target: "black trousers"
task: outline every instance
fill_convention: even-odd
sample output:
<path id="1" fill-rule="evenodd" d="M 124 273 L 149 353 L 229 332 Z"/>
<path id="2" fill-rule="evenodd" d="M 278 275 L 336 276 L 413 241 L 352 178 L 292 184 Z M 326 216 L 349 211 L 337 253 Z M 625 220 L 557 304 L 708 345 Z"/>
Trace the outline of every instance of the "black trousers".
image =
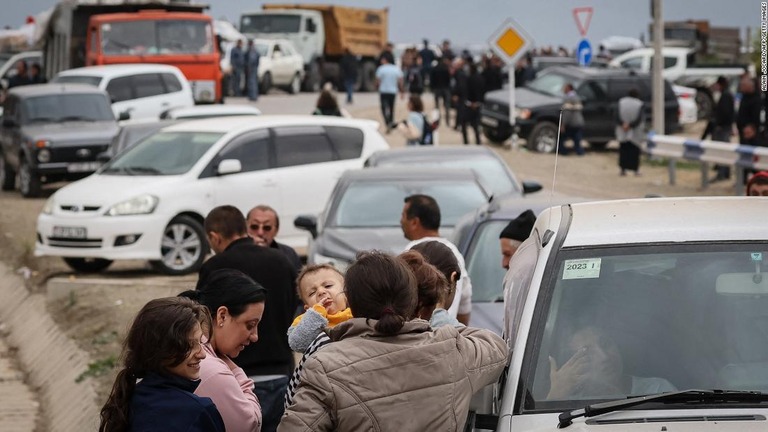
<path id="1" fill-rule="evenodd" d="M 465 145 L 469 144 L 467 129 L 467 125 L 471 126 L 474 130 L 477 145 L 481 145 L 480 126 L 480 109 L 474 109 L 465 105 L 465 106 L 458 108 L 462 110 L 462 114 L 460 120 L 463 142 Z"/>
<path id="2" fill-rule="evenodd" d="M 386 128 L 389 130 L 390 126 L 393 122 L 394 106 L 396 94 L 388 93 L 380 93 L 380 101 L 381 111 L 384 118 Z"/>

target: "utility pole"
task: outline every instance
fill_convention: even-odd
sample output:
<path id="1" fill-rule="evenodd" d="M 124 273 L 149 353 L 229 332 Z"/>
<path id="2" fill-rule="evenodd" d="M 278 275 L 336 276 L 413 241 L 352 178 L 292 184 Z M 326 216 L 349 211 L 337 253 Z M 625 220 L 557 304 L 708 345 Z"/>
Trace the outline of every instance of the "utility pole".
<path id="1" fill-rule="evenodd" d="M 653 123 L 652 128 L 655 133 L 663 135 L 665 131 L 664 116 L 664 101 L 665 103 L 663 72 L 663 57 L 662 48 L 664 40 L 664 25 L 662 9 L 662 0 L 651 0 L 652 4 L 653 32 L 653 39 L 654 55 L 652 61 L 652 111 Z M 675 161 L 670 158 L 669 173 L 670 185 L 675 185 Z"/>

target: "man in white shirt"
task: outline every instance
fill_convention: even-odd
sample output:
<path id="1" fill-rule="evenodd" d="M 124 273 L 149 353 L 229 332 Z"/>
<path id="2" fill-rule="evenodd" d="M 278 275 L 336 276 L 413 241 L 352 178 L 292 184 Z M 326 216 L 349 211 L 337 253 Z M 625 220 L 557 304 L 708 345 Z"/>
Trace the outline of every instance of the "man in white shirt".
<path id="1" fill-rule="evenodd" d="M 427 195 L 415 194 L 405 198 L 400 222 L 404 235 L 410 242 L 405 249 L 409 251 L 414 245 L 427 241 L 438 241 L 451 249 L 460 265 L 461 276 L 457 283 L 455 299 L 447 311 L 462 323 L 468 326 L 472 307 L 471 299 L 472 295 L 472 288 L 470 279 L 465 266 L 464 258 L 455 246 L 448 240 L 440 236 L 439 229 L 441 216 L 439 207 L 435 199 Z"/>

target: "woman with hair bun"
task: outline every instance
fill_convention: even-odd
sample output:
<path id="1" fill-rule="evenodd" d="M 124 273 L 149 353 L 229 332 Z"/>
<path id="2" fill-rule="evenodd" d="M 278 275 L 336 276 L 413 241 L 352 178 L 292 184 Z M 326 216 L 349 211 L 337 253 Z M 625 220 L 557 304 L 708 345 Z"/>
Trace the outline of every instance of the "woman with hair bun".
<path id="1" fill-rule="evenodd" d="M 507 350 L 505 342 L 490 331 L 465 327 L 443 326 L 433 331 L 427 321 L 414 318 L 419 302 L 416 277 L 403 260 L 388 254 L 374 251 L 360 254 L 345 274 L 345 290 L 353 318 L 337 325 L 329 333 L 333 341 L 306 361 L 293 403 L 288 407 L 278 430 L 348 431 L 369 430 L 396 431 L 422 431 L 427 430 L 458 431 L 463 429 L 472 395 L 478 390 L 496 380 L 506 364 Z"/>

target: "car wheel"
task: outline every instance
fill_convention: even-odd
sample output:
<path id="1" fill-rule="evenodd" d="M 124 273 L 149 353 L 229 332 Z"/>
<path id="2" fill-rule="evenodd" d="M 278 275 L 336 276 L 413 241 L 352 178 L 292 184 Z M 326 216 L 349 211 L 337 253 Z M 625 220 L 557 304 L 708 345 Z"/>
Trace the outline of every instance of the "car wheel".
<path id="1" fill-rule="evenodd" d="M 300 92 L 301 90 L 301 81 L 299 73 L 295 74 L 289 86 L 289 93 L 292 94 L 296 94 Z"/>
<path id="2" fill-rule="evenodd" d="M 713 110 L 714 102 L 711 95 L 703 91 L 697 91 L 695 99 L 697 106 L 697 113 L 698 119 L 709 119 Z"/>
<path id="3" fill-rule="evenodd" d="M 188 216 L 177 216 L 165 227 L 160 246 L 162 259 L 151 262 L 152 266 L 159 272 L 170 275 L 181 275 L 196 272 L 200 267 L 208 251 L 208 246 L 203 228 L 196 220 Z"/>
<path id="4" fill-rule="evenodd" d="M 306 74 L 304 80 L 303 87 L 304 91 L 309 92 L 316 93 L 320 91 L 321 84 L 320 81 L 320 68 L 317 60 L 312 61 Z"/>
<path id="5" fill-rule="evenodd" d="M 360 79 L 360 86 L 359 90 L 366 92 L 376 91 L 376 67 L 374 63 L 369 61 L 362 64 L 359 75 L 363 78 Z"/>
<path id="6" fill-rule="evenodd" d="M 42 189 L 41 181 L 38 175 L 34 171 L 24 156 L 22 154 L 19 171 L 20 189 L 22 195 L 26 198 L 32 198 L 40 196 Z"/>
<path id="7" fill-rule="evenodd" d="M 260 95 L 266 95 L 271 87 L 272 85 L 272 81 L 271 74 L 270 72 L 266 72 L 263 77 L 262 80 L 260 87 Z"/>
<path id="8" fill-rule="evenodd" d="M 497 144 L 501 144 L 505 141 L 511 137 L 512 133 L 510 132 L 506 132 L 495 129 L 483 128 L 483 134 L 492 142 Z"/>
<path id="9" fill-rule="evenodd" d="M 15 186 L 15 173 L 12 167 L 10 166 L 2 153 L 0 153 L 0 186 L 4 191 L 13 190 Z"/>
<path id="10" fill-rule="evenodd" d="M 528 149 L 543 153 L 549 153 L 554 151 L 557 145 L 557 137 L 558 137 L 556 124 L 548 121 L 543 121 L 536 124 L 528 138 L 527 143 Z"/>
<path id="11" fill-rule="evenodd" d="M 111 260 L 96 258 L 62 258 L 68 266 L 77 272 L 84 273 L 97 273 L 103 271 L 111 265 L 113 261 Z"/>

